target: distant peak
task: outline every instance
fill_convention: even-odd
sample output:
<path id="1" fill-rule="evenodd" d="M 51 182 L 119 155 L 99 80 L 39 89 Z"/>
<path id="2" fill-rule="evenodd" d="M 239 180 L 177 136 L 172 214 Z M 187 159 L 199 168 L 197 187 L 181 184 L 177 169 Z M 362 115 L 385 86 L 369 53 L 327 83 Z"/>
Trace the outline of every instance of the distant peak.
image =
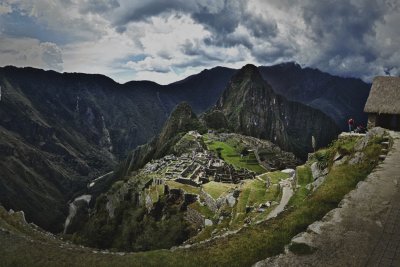
<path id="1" fill-rule="evenodd" d="M 288 61 L 290 62 L 285 62 L 275 65 L 276 66 L 284 68 L 297 68 L 301 69 L 302 68 L 301 65 L 294 61 Z"/>
<path id="2" fill-rule="evenodd" d="M 195 113 L 193 112 L 192 108 L 188 103 L 184 101 L 185 102 L 180 102 L 174 109 L 171 114 L 171 117 L 178 117 L 185 116 L 196 117 Z"/>
<path id="3" fill-rule="evenodd" d="M 241 71 L 251 71 L 258 72 L 258 69 L 255 65 L 251 64 L 247 64 L 241 68 Z"/>
<path id="4" fill-rule="evenodd" d="M 251 64 L 246 64 L 248 65 L 243 66 L 236 74 L 233 79 L 234 81 L 243 80 L 251 80 L 252 82 L 263 81 L 263 80 L 260 73 L 258 69 L 255 65 Z"/>

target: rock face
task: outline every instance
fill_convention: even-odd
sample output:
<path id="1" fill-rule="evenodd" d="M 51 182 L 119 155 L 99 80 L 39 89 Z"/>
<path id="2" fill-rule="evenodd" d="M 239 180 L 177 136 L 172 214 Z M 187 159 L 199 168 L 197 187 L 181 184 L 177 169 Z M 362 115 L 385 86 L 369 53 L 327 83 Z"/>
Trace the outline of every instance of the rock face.
<path id="1" fill-rule="evenodd" d="M 337 136 L 339 129 L 335 122 L 322 112 L 302 104 L 286 100 L 285 98 L 275 93 L 271 87 L 263 80 L 257 68 L 252 65 L 246 65 L 233 77 L 217 103 L 215 109 L 224 113 L 232 129 L 236 132 L 260 138 L 268 139 L 277 144 L 284 150 L 293 152 L 300 157 L 305 158 L 308 152 L 312 151 L 311 140 L 312 135 L 316 138 L 318 147 L 326 145 Z"/>
<path id="2" fill-rule="evenodd" d="M 322 111 L 334 120 L 342 130 L 346 130 L 347 125 L 346 123 L 348 118 L 353 117 L 357 124 L 361 124 L 366 125 L 367 117 L 363 110 L 370 91 L 371 85 L 366 83 L 359 79 L 351 78 L 345 78 L 334 76 L 316 69 L 308 68 L 303 68 L 299 65 L 293 62 L 289 62 L 267 67 L 258 67 L 263 78 L 271 85 L 275 92 L 282 95 L 287 99 L 305 104 Z"/>

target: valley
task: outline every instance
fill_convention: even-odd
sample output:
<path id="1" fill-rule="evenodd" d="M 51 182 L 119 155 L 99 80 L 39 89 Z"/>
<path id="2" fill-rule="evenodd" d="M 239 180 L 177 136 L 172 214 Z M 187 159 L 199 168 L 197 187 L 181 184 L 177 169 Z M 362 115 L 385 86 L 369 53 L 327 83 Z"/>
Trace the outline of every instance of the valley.
<path id="1" fill-rule="evenodd" d="M 125 256 L 136 258 L 140 264 L 158 265 L 165 260 L 172 265 L 177 254 L 180 260 L 178 265 L 231 265 L 236 261 L 241 261 L 237 265 L 246 265 L 280 252 L 295 234 L 334 207 L 335 203 L 313 209 L 313 194 L 325 186 L 328 174 L 333 166 L 333 153 L 345 153 L 342 157 L 351 157 L 355 152 L 353 148 L 357 140 L 349 139 L 343 147 L 340 141 L 333 143 L 341 129 L 330 116 L 305 104 L 288 100 L 274 91 L 254 65 L 246 65 L 234 74 L 219 97 L 198 115 L 188 100 L 172 106 L 181 96 L 168 93 L 163 96 L 146 81 L 141 84 L 146 90 L 143 96 L 125 94 L 111 80 L 103 80 L 97 88 L 102 94 L 95 93 L 91 79 L 85 80 L 84 91 L 70 89 L 73 93 L 63 98 L 72 100 L 70 104 L 60 103 L 61 97 L 51 98 L 53 91 L 65 94 L 65 89 L 50 87 L 40 93 L 50 98 L 49 105 L 60 104 L 62 108 L 52 115 L 29 90 L 36 89 L 8 77 L 5 93 L 15 91 L 19 93 L 5 95 L 8 110 L 18 103 L 29 100 L 29 112 L 36 115 L 30 118 L 33 128 L 23 127 L 24 132 L 11 123 L 12 119 L 27 115 L 10 112 L 3 127 L 20 147 L 26 143 L 47 162 L 58 161 L 61 174 L 64 166 L 72 166 L 68 169 L 81 175 L 71 174 L 55 179 L 38 164 L 30 165 L 29 157 L 24 164 L 26 169 L 32 168 L 31 172 L 50 186 L 61 184 L 58 197 L 36 183 L 32 188 L 39 194 L 43 191 L 54 199 L 49 205 L 57 203 L 59 215 L 37 226 L 29 223 L 35 216 L 43 220 L 45 214 L 53 209 L 41 210 L 35 201 L 28 203 L 35 205 L 40 212 L 31 209 L 27 212 L 13 212 L 13 204 L 4 201 L 7 211 L 3 210 L 1 234 L 9 234 L 17 246 L 21 246 L 19 233 L 33 242 L 37 240 L 52 253 L 60 253 L 59 248 L 84 255 L 90 266 L 99 260 L 86 254 L 106 255 L 108 263 L 115 261 L 122 265 Z M 146 143 L 138 145 L 139 136 L 144 138 L 147 125 L 151 124 L 151 117 L 164 126 L 152 128 L 153 136 Z M 145 129 L 134 133 L 126 128 L 133 122 Z M 151 111 L 150 117 L 137 117 L 139 104 L 144 111 Z M 156 105 L 152 101 L 139 102 L 152 97 L 155 92 L 160 103 Z M 375 148 L 372 143 L 370 159 L 376 164 Z M 5 163 L 25 155 L 21 149 L 18 157 L 7 156 Z M 327 147 L 325 152 L 312 153 L 315 148 Z M 14 194 L 12 187 L 5 187 L 7 196 Z M 340 195 L 351 189 L 354 184 L 347 184 Z M 328 194 L 328 203 L 340 201 Z M 68 162 L 69 157 L 82 163 L 78 165 Z M 57 236 L 44 231 L 40 227 L 53 231 Z M 229 241 L 232 247 L 227 248 L 222 244 Z M 303 213 L 311 212 L 304 221 Z M 165 115 L 170 110 L 170 114 L 163 123 Z M 115 89 L 103 87 L 107 83 Z M 65 149 L 54 150 L 54 145 Z M 39 169 L 44 176 L 37 175 Z M 7 170 L 14 169 L 4 165 Z M 121 127 L 124 120 L 128 123 Z M 10 261 L 17 260 L 11 256 Z"/>
<path id="2" fill-rule="evenodd" d="M 25 222 L 21 212 L 10 213 L 0 208 L 0 237 L 8 242 L 1 242 L 0 247 L 3 252 L 3 262 L 7 264 L 24 262 L 33 266 L 50 266 L 56 262 L 62 266 L 72 265 L 105 266 L 111 265 L 120 266 L 128 265 L 133 266 L 159 266 L 161 263 L 166 266 L 192 266 L 217 264 L 221 266 L 249 266 L 260 260 L 283 252 L 285 245 L 290 244 L 288 249 L 297 254 L 314 249 L 306 244 L 290 243 L 291 238 L 306 229 L 309 224 L 320 219 L 329 211 L 337 206 L 344 196 L 369 174 L 380 161 L 379 157 L 387 139 L 389 144 L 393 142 L 384 131 L 377 129 L 364 136 L 350 136 L 341 138 L 328 147 L 314 153 L 306 163 L 295 168 L 295 171 L 283 171 L 268 172 L 253 179 L 243 180 L 241 184 L 210 182 L 203 185 L 203 190 L 214 199 L 225 199 L 225 207 L 222 211 L 229 207 L 229 193 L 235 200 L 229 217 L 229 212 L 224 213 L 229 220 L 220 219 L 221 215 L 216 217 L 200 199 L 187 206 L 187 211 L 193 210 L 203 215 L 204 223 L 209 219 L 213 224 L 207 223 L 201 231 L 182 245 L 173 247 L 169 250 L 165 249 L 130 253 L 112 249 L 100 250 L 74 245 Z M 279 181 L 287 178 L 291 181 L 293 194 L 283 211 L 272 217 L 265 217 L 271 210 L 267 202 L 280 201 L 280 190 L 273 191 Z M 183 194 L 192 195 L 198 193 L 199 188 L 166 179 L 165 184 L 170 185 L 170 192 L 175 188 Z M 144 182 L 140 184 L 151 200 L 162 194 L 162 187 L 155 180 L 146 187 Z M 118 188 L 111 189 L 107 194 L 112 194 L 126 186 L 123 184 Z M 235 198 L 235 188 L 240 185 L 239 197 Z M 257 203 L 265 204 L 265 211 L 260 211 L 263 207 Z M 124 182 L 133 186 L 133 180 Z M 265 189 L 267 180 L 270 185 L 269 189 Z M 29 251 L 22 254 L 17 251 Z M 177 221 L 172 225 L 177 225 Z M 7 244 L 8 248 L 3 247 Z"/>
<path id="3" fill-rule="evenodd" d="M 115 170 L 118 162 L 126 160 L 132 150 L 151 141 L 161 130 L 169 115 L 178 103 L 186 101 L 197 115 L 210 110 L 218 117 L 203 116 L 211 129 L 226 127 L 227 132 L 234 132 L 234 125 L 228 125 L 224 113 L 213 108 L 232 77 L 238 70 L 220 67 L 202 71 L 181 81 L 164 86 L 147 81 L 134 81 L 123 84 L 118 84 L 106 76 L 75 73 L 60 73 L 31 68 L 18 68 L 9 66 L 0 68 L 0 85 L 2 89 L 2 96 L 0 108 L 0 148 L 2 160 L 0 164 L 0 192 L 0 201 L 8 209 L 25 210 L 27 219 L 54 233 L 61 232 L 68 213 L 68 202 L 85 193 L 87 184 L 94 179 Z M 312 70 L 308 68 L 303 69 L 292 63 L 258 69 L 262 76 L 267 78 L 282 95 L 308 105 L 316 95 L 328 101 L 335 101 L 338 97 L 346 102 L 363 102 L 364 95 L 368 93 L 369 85 L 355 79 L 346 79 Z M 281 128 L 284 118 L 268 119 L 268 127 L 273 127 L 267 132 L 250 132 L 245 130 L 247 122 L 241 126 L 240 133 L 277 142 L 286 150 L 295 148 L 304 161 L 304 149 L 310 150 L 309 140 L 311 132 L 301 132 L 307 127 L 301 125 L 288 129 L 289 135 L 282 133 Z M 90 191 L 97 195 L 109 188 L 119 174 L 115 172 L 98 182 Z M 286 75 L 296 77 L 296 89 L 308 88 L 309 98 L 304 99 L 297 94 L 292 94 L 292 85 L 284 85 Z M 317 142 L 319 147 L 327 144 L 337 130 L 346 125 L 340 125 L 335 129 L 331 128 L 328 135 Z M 348 91 L 358 90 L 360 98 L 335 90 L 336 86 Z M 346 104 L 339 109 L 347 114 L 353 113 L 354 107 Z M 317 87 L 311 86 L 310 79 L 314 77 L 322 83 Z M 334 90 L 338 93 L 321 96 L 320 90 Z M 134 168 L 142 167 L 146 163 L 147 159 L 143 157 Z M 163 138 L 156 146 L 163 146 L 167 138 Z M 331 117 L 337 122 L 345 115 Z M 297 140 L 303 135 L 307 142 Z M 27 182 L 31 185 L 29 190 L 24 186 Z M 299 113 L 294 110 L 289 112 L 295 114 Z M 274 163 L 276 166 L 283 158 Z M 323 112 L 330 114 L 322 107 Z"/>

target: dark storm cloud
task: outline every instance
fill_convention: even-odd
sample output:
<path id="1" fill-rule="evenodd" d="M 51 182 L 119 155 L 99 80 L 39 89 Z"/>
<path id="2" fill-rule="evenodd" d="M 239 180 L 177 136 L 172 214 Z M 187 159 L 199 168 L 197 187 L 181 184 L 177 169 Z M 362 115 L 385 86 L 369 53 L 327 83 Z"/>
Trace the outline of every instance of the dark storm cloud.
<path id="1" fill-rule="evenodd" d="M 303 16 L 305 22 L 312 32 L 315 41 L 327 39 L 331 41 L 327 43 L 331 54 L 341 54 L 345 55 L 354 52 L 354 50 L 359 51 L 362 46 L 365 47 L 363 38 L 367 35 L 375 35 L 375 29 L 374 24 L 378 21 L 382 21 L 386 11 L 374 1 L 362 1 L 360 5 L 356 6 L 346 1 L 325 1 L 323 2 L 318 2 L 305 6 Z"/>
<path id="2" fill-rule="evenodd" d="M 368 64 L 382 64 L 379 62 L 382 57 L 382 49 L 386 49 L 383 44 L 385 40 L 377 40 L 377 25 L 386 23 L 385 18 L 388 14 L 399 8 L 399 3 L 394 1 L 375 0 L 351 1 L 334 1 L 318 1 L 308 2 L 303 8 L 302 16 L 306 24 L 310 31 L 310 37 L 316 42 L 320 43 L 320 57 L 316 59 L 314 64 L 318 67 L 327 70 L 332 69 L 341 73 L 340 68 L 335 69 L 334 64 L 344 64 L 350 66 L 357 62 Z M 353 67 L 345 72 L 352 76 L 361 76 L 365 74 L 363 70 Z M 371 40 L 376 40 L 375 47 L 371 44 Z M 357 58 L 357 61 L 353 61 L 352 58 Z"/>
<path id="3" fill-rule="evenodd" d="M 140 3 L 126 1 L 122 7 L 124 9 L 115 15 L 117 16 L 114 18 L 113 25 L 121 30 L 125 28 L 128 23 L 133 22 L 145 21 L 154 16 L 174 10 L 186 12 L 190 11 L 192 9 L 190 6 L 190 1 L 183 1 L 171 0 L 169 1 L 159 0 L 151 1 L 144 1 Z"/>
<path id="4" fill-rule="evenodd" d="M 242 44 L 250 48 L 251 44 L 249 40 L 245 40 L 243 36 L 239 37 L 230 36 L 240 24 L 247 28 L 250 34 L 258 38 L 264 38 L 270 36 L 276 35 L 277 31 L 277 27 L 275 21 L 268 21 L 258 15 L 254 15 L 247 8 L 247 1 L 239 0 L 232 0 L 228 1 L 224 0 L 208 1 L 184 1 L 172 0 L 170 1 L 148 1 L 144 4 L 133 6 L 118 15 L 113 24 L 118 32 L 125 32 L 127 23 L 147 20 L 153 16 L 173 12 L 189 14 L 196 22 L 202 25 L 213 34 L 207 41 L 208 44 L 228 47 L 240 44 Z"/>
<path id="5" fill-rule="evenodd" d="M 76 59 L 70 57 L 79 54 L 76 58 L 87 58 L 89 63 L 93 59 L 102 58 L 95 53 L 108 56 L 103 67 L 113 69 L 108 64 L 124 58 L 121 66 L 130 62 L 129 58 L 136 53 L 148 55 L 152 60 L 145 60 L 140 64 L 132 64 L 134 71 L 150 70 L 162 73 L 168 73 L 175 68 L 194 68 L 198 69 L 217 65 L 236 66 L 245 62 L 267 65 L 287 61 L 296 61 L 303 65 L 315 67 L 334 74 L 362 77 L 367 80 L 374 76 L 387 72 L 393 75 L 400 75 L 400 0 L 392 0 L 204 0 L 38 0 L 34 1 L 26 0 L 0 0 L 0 37 L 8 37 L 10 44 L 17 42 L 21 52 L 14 56 L 3 42 L 0 52 L 0 59 L 10 65 L 14 61 L 21 64 L 23 58 L 57 69 L 69 63 L 70 68 L 80 67 L 86 64 L 75 64 Z M 36 45 L 39 52 L 29 54 L 28 44 Z M 88 53 L 88 43 L 97 47 Z M 59 57 L 65 51 L 66 57 Z M 34 44 L 31 38 L 39 41 Z"/>

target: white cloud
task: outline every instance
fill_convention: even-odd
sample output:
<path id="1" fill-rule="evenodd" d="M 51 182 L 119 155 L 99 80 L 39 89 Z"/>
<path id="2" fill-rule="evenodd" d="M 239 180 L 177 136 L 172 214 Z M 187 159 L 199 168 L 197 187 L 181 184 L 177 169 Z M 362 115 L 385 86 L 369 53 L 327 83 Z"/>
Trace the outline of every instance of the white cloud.
<path id="1" fill-rule="evenodd" d="M 36 39 L 28 38 L 12 38 L 0 37 L 0 64 L 3 66 L 10 64 L 11 61 L 13 65 L 21 67 L 30 66 L 46 69 L 51 69 L 59 71 L 62 71 L 62 51 L 56 44 L 47 42 L 43 43 Z"/>
<path id="2" fill-rule="evenodd" d="M 11 13 L 12 11 L 12 10 L 11 6 L 7 3 L 0 3 L 0 15 L 5 14 Z"/>
<path id="3" fill-rule="evenodd" d="M 121 66 L 116 62 L 119 60 L 137 54 L 141 51 L 133 40 L 125 34 L 119 34 L 109 30 L 107 34 L 98 40 L 73 43 L 62 46 L 64 57 L 64 65 L 65 71 L 72 72 L 101 73 L 113 76 L 113 74 L 119 72 Z"/>

